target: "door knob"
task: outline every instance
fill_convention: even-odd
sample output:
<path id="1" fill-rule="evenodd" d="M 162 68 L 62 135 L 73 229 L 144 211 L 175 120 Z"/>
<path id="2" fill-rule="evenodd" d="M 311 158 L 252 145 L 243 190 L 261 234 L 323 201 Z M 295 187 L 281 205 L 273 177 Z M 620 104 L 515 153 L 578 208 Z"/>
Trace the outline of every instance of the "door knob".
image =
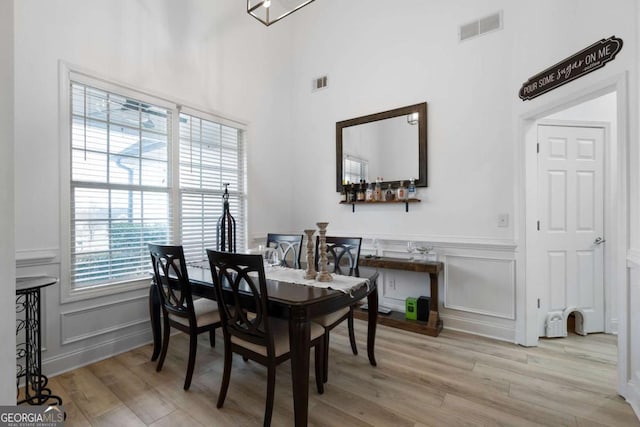
<path id="1" fill-rule="evenodd" d="M 601 244 L 605 242 L 605 241 L 602 237 L 598 237 L 594 240 L 593 244 L 596 245 L 596 246 Z"/>

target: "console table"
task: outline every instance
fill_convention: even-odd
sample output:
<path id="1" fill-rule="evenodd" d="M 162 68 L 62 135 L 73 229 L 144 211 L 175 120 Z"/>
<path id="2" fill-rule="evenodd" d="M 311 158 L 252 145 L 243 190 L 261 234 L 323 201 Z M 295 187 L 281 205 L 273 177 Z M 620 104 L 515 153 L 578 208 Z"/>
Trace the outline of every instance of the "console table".
<path id="1" fill-rule="evenodd" d="M 359 266 L 428 273 L 430 280 L 430 310 L 428 322 L 423 322 L 405 319 L 404 314 L 394 313 L 388 316 L 378 316 L 378 323 L 393 327 L 425 334 L 431 336 L 437 337 L 443 328 L 443 321 L 439 318 L 438 299 L 438 277 L 444 266 L 443 262 L 420 261 L 399 258 L 383 257 L 361 257 L 359 260 Z M 356 317 L 366 319 L 364 313 L 358 313 L 357 309 L 355 312 Z"/>
<path id="2" fill-rule="evenodd" d="M 62 399 L 52 394 L 51 390 L 47 387 L 48 378 L 42 374 L 41 355 L 41 289 L 57 283 L 58 279 L 54 277 L 44 276 L 16 278 L 16 314 L 20 316 L 16 321 L 17 361 L 17 376 L 16 385 L 19 392 L 20 379 L 24 377 L 24 399 L 17 402 L 18 404 L 27 403 L 33 405 L 42 405 L 50 399 L 56 401 L 58 405 L 62 405 Z M 23 338 L 23 343 L 19 340 Z"/>

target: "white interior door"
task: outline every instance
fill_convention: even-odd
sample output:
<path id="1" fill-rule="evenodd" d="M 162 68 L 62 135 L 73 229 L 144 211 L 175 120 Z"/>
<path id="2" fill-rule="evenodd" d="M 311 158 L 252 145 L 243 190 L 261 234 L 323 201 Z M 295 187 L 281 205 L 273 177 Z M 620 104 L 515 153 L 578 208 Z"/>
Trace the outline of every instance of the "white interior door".
<path id="1" fill-rule="evenodd" d="M 566 316 L 572 311 L 579 311 L 583 317 L 576 316 L 576 329 L 582 329 L 585 333 L 604 332 L 604 193 L 604 155 L 605 129 L 600 127 L 560 126 L 538 124 L 538 228 L 536 249 L 539 269 L 536 281 L 541 293 L 539 303 L 539 336 L 548 336 L 545 327 L 549 313 L 562 313 L 563 328 L 566 328 Z"/>

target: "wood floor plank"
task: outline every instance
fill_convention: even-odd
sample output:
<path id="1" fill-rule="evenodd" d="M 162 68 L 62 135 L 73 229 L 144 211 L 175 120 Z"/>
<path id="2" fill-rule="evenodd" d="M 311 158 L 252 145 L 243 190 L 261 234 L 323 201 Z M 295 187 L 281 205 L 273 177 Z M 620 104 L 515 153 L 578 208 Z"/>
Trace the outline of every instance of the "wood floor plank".
<path id="1" fill-rule="evenodd" d="M 93 375 L 88 367 L 84 367 L 73 371 L 68 372 L 56 377 L 58 381 L 67 393 L 71 401 L 76 405 L 86 418 L 90 420 L 106 413 L 116 408 L 124 406 L 124 403 L 98 378 Z"/>
<path id="2" fill-rule="evenodd" d="M 328 390 L 322 395 L 318 396 L 317 399 L 326 404 L 343 412 L 348 413 L 361 420 L 372 425 L 381 425 L 403 427 L 413 426 L 416 421 L 406 417 L 397 409 L 390 409 L 378 404 L 376 401 L 372 401 L 363 397 L 356 389 L 351 391 L 337 387 L 333 387 L 330 391 Z"/>
<path id="3" fill-rule="evenodd" d="M 205 425 L 198 422 L 193 418 L 186 412 L 180 409 L 176 409 L 176 410 L 154 422 L 148 425 L 151 427 L 204 427 Z"/>
<path id="4" fill-rule="evenodd" d="M 630 406 L 616 394 L 616 338 L 599 334 L 585 337 L 574 335 L 552 341 L 542 340 L 539 347 L 530 348 L 447 330 L 436 338 L 379 326 L 376 343 L 377 368 L 370 366 L 366 354 L 366 322 L 355 320 L 356 334 L 360 355 L 351 354 L 346 324 L 332 330 L 329 366 L 329 381 L 322 396 L 315 389 L 312 353 L 309 393 L 309 426 L 494 426 L 640 426 L 639 422 Z M 189 391 L 182 390 L 188 355 L 188 337 L 180 334 L 172 336 L 164 368 L 159 372 L 155 372 L 156 362 L 150 362 L 151 347 L 146 345 L 98 363 L 52 378 L 51 385 L 62 396 L 67 409 L 69 426 L 144 425 L 156 427 L 175 426 L 241 426 L 262 425 L 266 390 L 266 368 L 235 356 L 228 395 L 223 408 L 216 408 L 223 366 L 223 343 L 220 336 L 214 349 L 210 347 L 206 336 L 200 337 L 193 381 Z M 273 426 L 293 425 L 293 401 L 290 363 L 284 363 L 277 368 Z"/>
<path id="5" fill-rule="evenodd" d="M 527 427 L 539 426 L 541 423 L 531 421 L 514 414 L 495 408 L 477 403 L 467 399 L 449 393 L 445 398 L 443 404 L 443 410 L 454 413 L 461 412 L 473 417 L 473 424 L 477 423 L 480 425 L 490 425 L 494 424 L 510 426 Z"/>
<path id="6" fill-rule="evenodd" d="M 511 396 L 517 399 L 533 403 L 559 413 L 574 414 L 580 414 L 581 418 L 616 426 L 632 426 L 637 421 L 630 407 L 615 396 L 597 396 L 581 390 L 571 389 L 558 390 L 554 391 L 519 385 L 513 385 L 511 389 Z"/>
<path id="7" fill-rule="evenodd" d="M 159 419 L 173 412 L 176 408 L 173 403 L 165 399 L 142 378 L 138 377 L 117 359 L 113 358 L 99 362 L 88 367 L 89 370 L 98 378 L 104 382 L 109 388 L 121 401 L 126 402 L 128 407 L 146 424 L 150 424 Z"/>
<path id="8" fill-rule="evenodd" d="M 59 377 L 49 378 L 49 386 L 53 393 L 62 399 L 63 405 L 66 415 L 65 427 L 87 427 L 92 425 L 80 410 L 77 405 L 59 381 Z"/>
<path id="9" fill-rule="evenodd" d="M 147 425 L 135 415 L 131 409 L 126 406 L 119 406 L 110 410 L 91 420 L 92 426 L 99 427 L 120 427 L 124 426 L 131 427 L 146 427 Z"/>

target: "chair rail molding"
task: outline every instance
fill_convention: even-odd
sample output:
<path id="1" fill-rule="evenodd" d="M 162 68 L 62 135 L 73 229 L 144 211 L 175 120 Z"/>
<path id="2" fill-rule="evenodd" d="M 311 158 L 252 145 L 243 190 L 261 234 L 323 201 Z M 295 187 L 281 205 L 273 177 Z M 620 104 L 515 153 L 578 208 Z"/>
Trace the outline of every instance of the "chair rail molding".
<path id="1" fill-rule="evenodd" d="M 16 250 L 16 268 L 18 268 L 56 263 L 60 263 L 60 258 L 59 254 L 60 252 L 59 248 L 43 248 L 37 249 Z"/>
<path id="2" fill-rule="evenodd" d="M 468 249 L 498 251 L 512 252 L 517 249 L 518 243 L 510 239 L 498 239 L 467 236 L 442 236 L 438 235 L 430 236 L 425 235 L 407 236 L 385 235 L 369 235 L 363 237 L 363 243 L 366 242 L 367 246 L 372 245 L 376 240 L 380 244 L 390 247 L 398 247 L 405 248 L 408 241 L 424 243 L 435 248 Z M 346 231 L 340 235 L 348 235 Z"/>
<path id="3" fill-rule="evenodd" d="M 487 318 L 481 319 L 465 317 L 451 312 L 442 312 L 441 317 L 446 326 L 446 329 L 467 333 L 471 333 L 475 335 L 512 343 L 516 343 L 515 338 L 515 324 L 512 322 L 499 322 L 497 318 Z"/>

